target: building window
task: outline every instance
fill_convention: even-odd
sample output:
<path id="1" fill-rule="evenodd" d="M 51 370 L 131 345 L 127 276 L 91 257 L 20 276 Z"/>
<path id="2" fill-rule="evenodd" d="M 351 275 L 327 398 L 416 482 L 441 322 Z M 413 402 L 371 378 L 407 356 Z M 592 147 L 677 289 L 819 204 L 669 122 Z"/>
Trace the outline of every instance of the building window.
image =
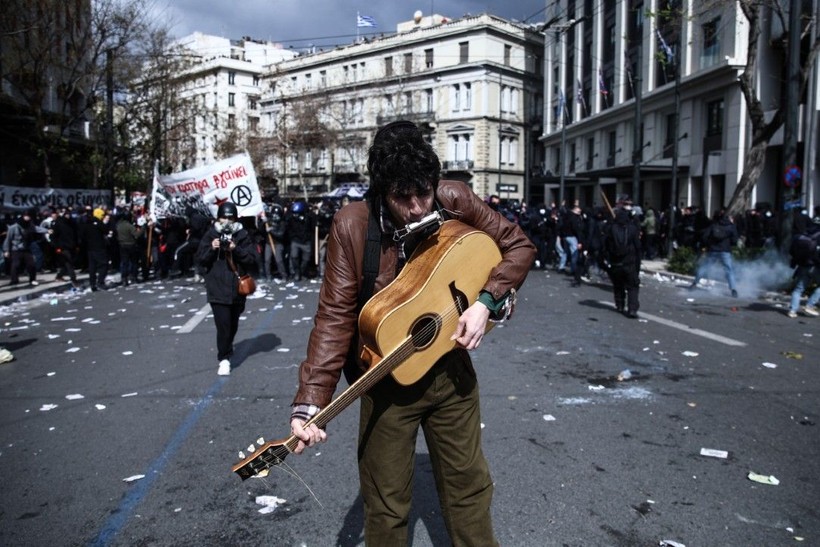
<path id="1" fill-rule="evenodd" d="M 319 78 L 320 82 L 319 81 L 320 86 L 325 87 L 327 83 L 327 74 L 325 70 L 323 70 L 319 72 L 320 76 Z"/>
<path id="2" fill-rule="evenodd" d="M 357 82 L 358 80 L 358 68 L 356 64 L 351 65 L 352 78 L 353 82 Z"/>
<path id="3" fill-rule="evenodd" d="M 402 95 L 402 107 L 403 113 L 410 113 L 413 111 L 412 106 L 412 92 L 404 92 Z"/>
<path id="4" fill-rule="evenodd" d="M 469 42 L 459 42 L 459 64 L 465 64 L 469 62 Z"/>
<path id="5" fill-rule="evenodd" d="M 471 111 L 472 107 L 472 101 L 471 84 L 466 82 L 463 86 L 463 111 Z"/>
<path id="6" fill-rule="evenodd" d="M 289 162 L 289 170 L 292 172 L 296 172 L 298 169 L 298 154 L 294 152 L 290 155 Z"/>
<path id="7" fill-rule="evenodd" d="M 707 104 L 707 130 L 706 132 L 707 136 L 722 136 L 723 126 L 723 119 L 724 103 L 722 99 L 715 101 L 713 101 Z"/>
<path id="8" fill-rule="evenodd" d="M 236 72 L 232 71 L 231 70 L 228 74 L 228 84 L 231 85 L 235 85 L 236 76 Z"/>
<path id="9" fill-rule="evenodd" d="M 473 151 L 472 134 L 466 133 L 468 134 L 451 134 L 448 138 L 449 142 L 448 151 L 449 161 L 454 162 L 465 162 L 473 160 Z"/>
<path id="10" fill-rule="evenodd" d="M 259 75 L 254 75 L 253 78 L 253 86 L 258 86 L 260 83 L 260 79 Z"/>
<path id="11" fill-rule="evenodd" d="M 718 62 L 720 54 L 720 45 L 719 34 L 720 18 L 717 18 L 703 25 L 702 29 L 703 41 L 702 68 L 712 66 Z"/>
<path id="12" fill-rule="evenodd" d="M 305 74 L 305 88 L 309 90 L 310 89 L 312 89 L 312 76 L 310 73 L 306 73 L 308 74 Z"/>
<path id="13" fill-rule="evenodd" d="M 228 117 L 227 121 L 227 125 L 228 129 L 234 129 L 236 125 L 235 115 L 233 114 L 229 114 Z"/>
<path id="14" fill-rule="evenodd" d="M 320 153 L 317 164 L 317 168 L 319 171 L 323 171 L 327 170 L 328 160 L 328 152 L 326 148 L 321 148 Z"/>
<path id="15" fill-rule="evenodd" d="M 427 49 L 424 51 L 425 57 L 425 67 L 428 68 L 433 68 L 433 49 Z"/>
<path id="16" fill-rule="evenodd" d="M 617 140 L 617 134 L 614 130 L 608 133 L 608 149 L 607 166 L 610 167 L 615 165 L 616 148 Z"/>
<path id="17" fill-rule="evenodd" d="M 229 93 L 228 96 L 228 106 L 230 107 L 234 107 L 235 105 L 235 93 Z"/>
<path id="18" fill-rule="evenodd" d="M 312 152 L 311 150 L 307 150 L 304 155 L 304 171 L 311 171 L 312 165 Z"/>
<path id="19" fill-rule="evenodd" d="M 512 46 L 510 45 L 504 45 L 504 51 L 503 62 L 505 66 L 510 66 Z"/>
<path id="20" fill-rule="evenodd" d="M 590 171 L 593 167 L 593 163 L 595 155 L 594 148 L 594 138 L 587 138 L 586 157 L 586 169 Z"/>
<path id="21" fill-rule="evenodd" d="M 249 97 L 248 100 L 248 109 L 251 110 L 257 110 L 257 101 L 255 98 Z"/>
<path id="22" fill-rule="evenodd" d="M 512 166 L 516 164 L 516 160 L 518 155 L 518 137 L 507 136 L 505 137 L 501 137 L 501 154 L 500 163 Z"/>
<path id="23" fill-rule="evenodd" d="M 257 117 L 249 117 L 248 120 L 248 126 L 250 131 L 253 132 L 257 132 L 258 130 L 259 122 L 259 118 Z"/>
<path id="24" fill-rule="evenodd" d="M 411 73 L 412 71 L 413 58 L 412 53 L 408 53 L 404 54 L 404 72 L 407 73 Z"/>
<path id="25" fill-rule="evenodd" d="M 454 84 L 451 88 L 451 98 L 452 110 L 455 112 L 461 109 L 460 105 L 461 99 L 461 88 L 460 84 Z"/>
<path id="26" fill-rule="evenodd" d="M 430 113 L 434 111 L 434 107 L 433 98 L 434 97 L 432 89 L 427 89 L 424 91 L 425 97 L 425 112 Z"/>
<path id="27" fill-rule="evenodd" d="M 384 58 L 384 62 L 385 76 L 389 77 L 393 75 L 393 58 L 389 56 Z"/>

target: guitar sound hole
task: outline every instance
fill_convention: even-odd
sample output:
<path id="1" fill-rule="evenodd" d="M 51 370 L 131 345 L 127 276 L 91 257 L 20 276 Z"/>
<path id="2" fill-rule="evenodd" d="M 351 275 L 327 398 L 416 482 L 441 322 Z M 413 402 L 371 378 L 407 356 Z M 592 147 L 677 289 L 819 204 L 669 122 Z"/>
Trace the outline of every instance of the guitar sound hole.
<path id="1" fill-rule="evenodd" d="M 410 333 L 413 345 L 416 349 L 423 349 L 431 344 L 439 330 L 441 323 L 440 317 L 436 315 L 428 315 L 420 318 L 412 325 Z"/>

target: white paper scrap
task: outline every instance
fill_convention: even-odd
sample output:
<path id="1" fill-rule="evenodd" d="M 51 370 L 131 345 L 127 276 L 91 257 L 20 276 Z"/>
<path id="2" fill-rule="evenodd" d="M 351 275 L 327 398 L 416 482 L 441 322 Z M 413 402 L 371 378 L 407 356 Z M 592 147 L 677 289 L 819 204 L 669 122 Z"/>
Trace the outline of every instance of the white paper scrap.
<path id="1" fill-rule="evenodd" d="M 120 396 L 124 398 L 127 397 L 132 397 L 138 395 L 138 393 L 137 392 L 134 392 L 130 393 L 123 394 Z"/>
<path id="2" fill-rule="evenodd" d="M 262 496 L 257 496 L 255 499 L 256 504 L 263 506 L 263 507 L 257 511 L 262 514 L 267 514 L 273 512 L 279 505 L 284 504 L 287 500 L 279 498 L 275 496 L 264 495 Z"/>
<path id="3" fill-rule="evenodd" d="M 135 475 L 127 477 L 123 479 L 123 482 L 131 483 L 144 478 L 146 476 L 143 474 L 137 474 L 139 475 Z"/>
<path id="4" fill-rule="evenodd" d="M 100 404 L 96 404 L 95 407 L 98 410 L 103 410 L 107 407 L 104 405 Z"/>
<path id="5" fill-rule="evenodd" d="M 726 451 L 714 449 L 706 448 L 701 448 L 700 455 L 724 459 L 728 457 L 728 452 Z"/>
<path id="6" fill-rule="evenodd" d="M 556 421 L 556 419 L 553 415 L 549 414 L 546 414 L 542 416 L 545 421 Z"/>
<path id="7" fill-rule="evenodd" d="M 40 411 L 49 411 L 54 409 L 58 407 L 58 405 L 56 404 L 45 404 L 41 406 Z"/>
<path id="8" fill-rule="evenodd" d="M 70 395 L 66 395 L 66 399 L 69 400 L 75 400 L 84 399 L 84 396 L 80 394 L 68 394 Z"/>
<path id="9" fill-rule="evenodd" d="M 78 351 L 81 349 L 78 347 L 73 347 L 66 350 L 66 353 L 73 353 Z"/>
<path id="10" fill-rule="evenodd" d="M 133 351 L 129 351 L 131 350 L 127 351 L 123 351 L 122 354 L 122 355 L 127 356 L 133 355 Z"/>
<path id="11" fill-rule="evenodd" d="M 769 362 L 765 362 L 761 364 L 764 366 L 764 367 L 772 369 L 777 368 L 777 365 L 773 363 Z"/>
<path id="12" fill-rule="evenodd" d="M 682 355 L 689 357 L 696 357 L 700 354 L 698 352 L 688 351 L 689 350 L 682 352 Z"/>

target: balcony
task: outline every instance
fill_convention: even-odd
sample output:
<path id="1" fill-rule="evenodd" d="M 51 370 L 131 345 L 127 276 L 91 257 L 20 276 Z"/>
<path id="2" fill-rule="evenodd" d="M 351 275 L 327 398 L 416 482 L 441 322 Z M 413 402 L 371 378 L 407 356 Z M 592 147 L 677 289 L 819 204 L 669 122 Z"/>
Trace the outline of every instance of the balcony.
<path id="1" fill-rule="evenodd" d="M 376 120 L 378 126 L 382 126 L 395 121 L 406 120 L 413 122 L 419 125 L 423 123 L 432 123 L 436 120 L 435 112 L 429 111 L 431 112 L 411 112 L 388 115 L 377 115 Z"/>
<path id="2" fill-rule="evenodd" d="M 474 166 L 474 160 L 455 160 L 453 161 L 446 161 L 442 162 L 442 170 L 446 172 L 459 171 L 471 171 Z"/>

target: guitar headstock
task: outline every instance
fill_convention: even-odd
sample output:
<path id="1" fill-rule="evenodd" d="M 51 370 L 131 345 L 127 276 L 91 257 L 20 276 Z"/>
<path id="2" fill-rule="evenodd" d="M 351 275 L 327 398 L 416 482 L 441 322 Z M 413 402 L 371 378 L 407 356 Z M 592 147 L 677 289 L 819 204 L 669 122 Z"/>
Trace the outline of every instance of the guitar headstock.
<path id="1" fill-rule="evenodd" d="M 240 461 L 232 467 L 232 471 L 238 474 L 242 480 L 245 480 L 282 463 L 291 450 L 287 447 L 287 440 L 283 440 L 270 442 L 266 442 L 260 437 L 256 442 L 251 444 L 246 450 L 251 453 L 250 456 L 246 456 L 244 452 L 239 453 Z"/>

